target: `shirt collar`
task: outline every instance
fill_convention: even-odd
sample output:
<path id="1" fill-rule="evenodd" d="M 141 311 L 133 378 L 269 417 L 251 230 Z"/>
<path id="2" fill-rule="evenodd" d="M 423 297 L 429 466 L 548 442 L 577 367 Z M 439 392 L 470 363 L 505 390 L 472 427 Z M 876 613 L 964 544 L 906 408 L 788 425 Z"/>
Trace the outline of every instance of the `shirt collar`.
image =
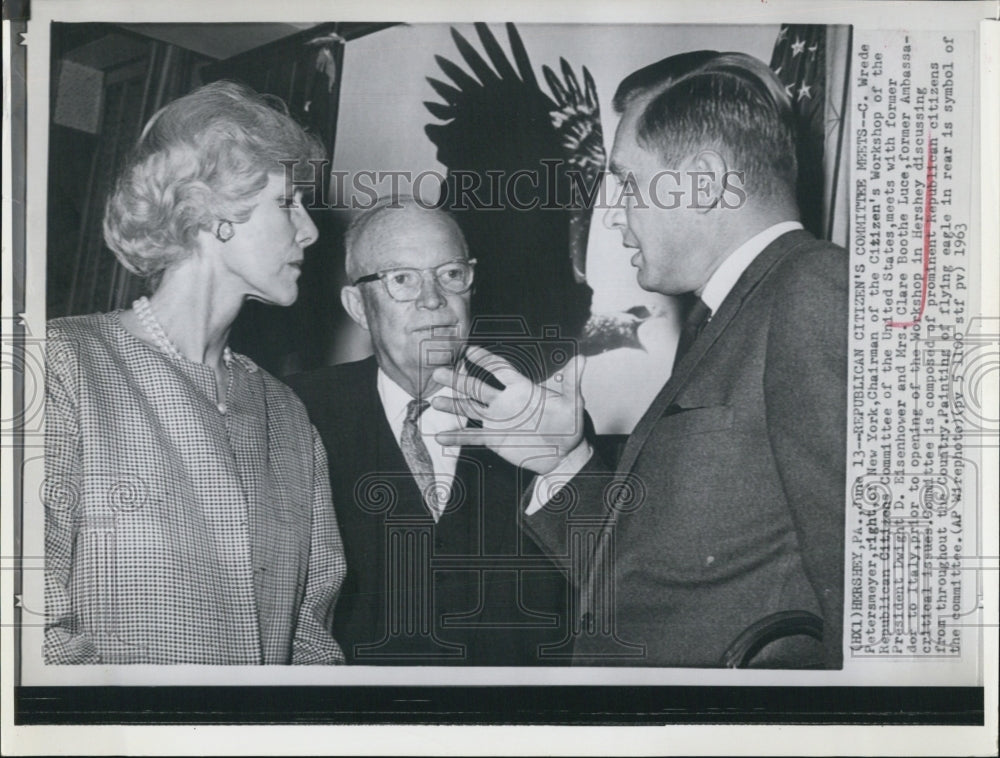
<path id="1" fill-rule="evenodd" d="M 407 405 L 414 398 L 379 367 L 377 374 L 377 390 L 388 422 L 397 441 L 401 438 L 403 424 L 405 420 Z M 431 406 L 422 413 L 419 419 L 421 434 L 428 434 L 459 429 L 466 426 L 467 418 L 439 410 Z M 428 400 L 440 396 L 448 397 L 453 395 L 448 387 L 442 387 L 424 399 Z"/>
<path id="2" fill-rule="evenodd" d="M 804 228 L 799 221 L 785 221 L 773 225 L 762 231 L 745 242 L 724 259 L 710 277 L 700 292 L 695 291 L 713 314 L 717 311 L 742 274 L 759 255 L 775 240 L 786 233 Z"/>

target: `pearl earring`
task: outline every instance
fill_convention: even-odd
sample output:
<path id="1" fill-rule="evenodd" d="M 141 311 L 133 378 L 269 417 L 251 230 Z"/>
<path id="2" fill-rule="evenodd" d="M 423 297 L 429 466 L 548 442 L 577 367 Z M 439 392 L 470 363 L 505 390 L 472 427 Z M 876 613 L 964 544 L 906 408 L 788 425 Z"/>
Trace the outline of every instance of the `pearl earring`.
<path id="1" fill-rule="evenodd" d="M 235 234 L 235 230 L 231 221 L 225 220 L 219 221 L 219 223 L 215 232 L 215 235 L 218 240 L 224 243 L 228 242 Z"/>

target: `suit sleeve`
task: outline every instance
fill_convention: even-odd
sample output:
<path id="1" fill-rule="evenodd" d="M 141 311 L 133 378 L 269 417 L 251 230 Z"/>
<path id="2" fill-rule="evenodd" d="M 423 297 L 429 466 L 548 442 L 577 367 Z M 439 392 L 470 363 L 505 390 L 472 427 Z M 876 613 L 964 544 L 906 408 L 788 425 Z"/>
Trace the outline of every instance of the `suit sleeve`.
<path id="1" fill-rule="evenodd" d="M 842 666 L 843 564 L 846 474 L 846 400 L 848 308 L 846 251 L 830 247 L 811 252 L 795 261 L 775 299 L 769 327 L 764 384 L 769 439 L 801 547 L 805 570 L 821 605 L 824 621 L 824 645 L 829 668 Z"/>
<path id="2" fill-rule="evenodd" d="M 313 477 L 313 504 L 309 564 L 304 597 L 299 613 L 293 645 L 292 664 L 331 664 L 344 662 L 343 652 L 332 634 L 334 607 L 346 573 L 346 561 L 332 501 L 325 449 L 314 427 L 312 431 L 314 456 Z"/>
<path id="3" fill-rule="evenodd" d="M 72 586 L 74 555 L 77 537 L 78 514 L 83 494 L 82 467 L 82 450 L 75 377 L 77 363 L 69 341 L 52 330 L 49 336 L 46 367 L 45 446 L 45 479 L 43 493 L 45 516 L 45 604 L 46 616 L 43 648 L 45 661 L 49 664 L 100 664 L 99 650 L 93 640 L 83 629 L 79 609 L 74 606 Z"/>
<path id="4" fill-rule="evenodd" d="M 564 574 L 574 586 L 578 587 L 584 578 L 586 563 L 581 564 L 571 555 L 569 534 L 573 526 L 598 528 L 610 514 L 610 504 L 606 502 L 614 473 L 595 451 L 583 468 L 559 488 L 551 488 L 544 506 L 530 516 L 524 516 L 524 529 L 532 539 Z M 530 502 L 534 489 L 533 480 L 522 501 L 525 506 Z"/>

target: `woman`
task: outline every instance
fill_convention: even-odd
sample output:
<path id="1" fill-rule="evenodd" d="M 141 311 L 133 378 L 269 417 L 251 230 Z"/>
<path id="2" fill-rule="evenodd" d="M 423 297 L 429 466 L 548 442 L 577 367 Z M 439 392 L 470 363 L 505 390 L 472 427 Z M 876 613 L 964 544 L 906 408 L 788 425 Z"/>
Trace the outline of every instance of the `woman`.
<path id="1" fill-rule="evenodd" d="M 52 663 L 245 664 L 342 663 L 343 654 L 329 632 L 333 607 L 346 567 L 330 497 L 325 452 L 301 404 L 288 388 L 226 345 L 231 327 L 247 297 L 286 306 L 295 302 L 304 249 L 317 240 L 317 230 L 296 196 L 287 193 L 282 161 L 323 158 L 323 147 L 271 101 L 241 85 L 225 82 L 209 84 L 163 108 L 146 126 L 105 207 L 104 239 L 125 267 L 150 281 L 152 295 L 138 299 L 130 310 L 54 320 L 48 324 L 45 661 Z"/>

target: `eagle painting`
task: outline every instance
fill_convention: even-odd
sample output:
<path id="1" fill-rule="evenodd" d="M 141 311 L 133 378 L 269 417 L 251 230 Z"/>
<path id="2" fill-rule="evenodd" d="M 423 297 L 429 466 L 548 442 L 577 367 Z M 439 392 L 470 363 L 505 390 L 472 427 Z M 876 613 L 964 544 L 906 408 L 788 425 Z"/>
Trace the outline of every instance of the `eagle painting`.
<path id="1" fill-rule="evenodd" d="M 554 335 L 574 340 L 585 355 L 592 355 L 620 347 L 642 348 L 637 336 L 638 325 L 653 315 L 643 305 L 615 314 L 591 314 L 591 289 L 586 280 L 586 253 L 592 213 L 603 177 L 606 157 L 595 81 L 585 66 L 582 70 L 582 85 L 567 60 L 560 59 L 561 76 L 545 65 L 542 69 L 549 93 L 540 86 L 519 33 L 513 23 L 505 25 L 513 60 L 509 59 L 486 23 L 474 25 L 486 57 L 453 27 L 451 34 L 465 67 L 439 55 L 434 58 L 449 82 L 428 76 L 428 82 L 444 102 L 425 102 L 425 107 L 440 123 L 428 123 L 424 129 L 448 171 L 441 188 L 440 203 L 456 217 L 465 234 L 473 256 L 477 258 L 476 313 L 497 316 L 516 324 L 521 336 L 535 338 Z"/>

